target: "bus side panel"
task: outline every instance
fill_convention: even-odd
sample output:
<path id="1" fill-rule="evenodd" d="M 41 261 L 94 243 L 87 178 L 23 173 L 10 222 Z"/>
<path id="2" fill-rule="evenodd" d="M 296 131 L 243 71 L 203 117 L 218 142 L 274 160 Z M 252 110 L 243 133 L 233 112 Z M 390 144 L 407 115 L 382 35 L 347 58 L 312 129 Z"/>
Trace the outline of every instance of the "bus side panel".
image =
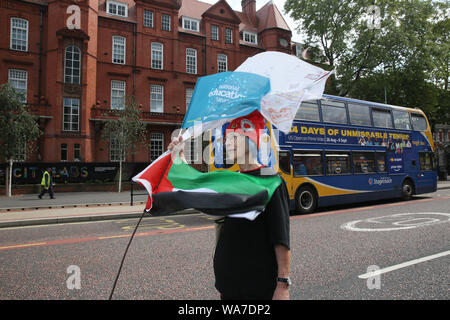
<path id="1" fill-rule="evenodd" d="M 375 201 L 379 200 L 388 199 L 398 198 L 402 195 L 400 190 L 383 190 L 385 191 L 372 192 L 355 194 L 351 194 L 336 196 L 325 196 L 319 198 L 319 206 L 322 207 L 353 203 L 362 203 L 368 201 Z"/>
<path id="2" fill-rule="evenodd" d="M 376 174 L 362 174 L 364 175 L 344 176 L 333 176 L 309 178 L 309 182 L 312 183 L 318 192 L 319 198 L 318 206 L 322 206 L 337 205 L 347 203 L 379 200 L 384 199 L 401 197 L 401 186 L 406 175 L 402 174 L 398 175 Z"/>

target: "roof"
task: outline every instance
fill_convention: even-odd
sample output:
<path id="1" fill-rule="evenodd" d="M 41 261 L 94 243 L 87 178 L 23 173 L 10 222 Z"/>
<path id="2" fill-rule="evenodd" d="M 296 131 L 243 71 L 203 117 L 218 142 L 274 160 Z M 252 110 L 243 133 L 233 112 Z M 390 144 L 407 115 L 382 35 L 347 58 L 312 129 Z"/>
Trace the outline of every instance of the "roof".
<path id="1" fill-rule="evenodd" d="M 292 31 L 289 27 L 278 9 L 274 3 L 270 0 L 260 9 L 256 13 L 258 21 L 258 33 L 265 29 L 278 28 L 283 29 L 288 31 Z"/>

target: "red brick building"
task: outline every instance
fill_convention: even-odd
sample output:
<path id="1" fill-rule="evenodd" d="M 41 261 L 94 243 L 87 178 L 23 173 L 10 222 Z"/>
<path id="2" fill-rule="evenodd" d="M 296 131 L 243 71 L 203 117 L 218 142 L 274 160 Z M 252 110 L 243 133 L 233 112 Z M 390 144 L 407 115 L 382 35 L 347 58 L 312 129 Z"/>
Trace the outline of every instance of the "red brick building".
<path id="1" fill-rule="evenodd" d="M 142 118 L 147 123 L 149 148 L 138 153 L 126 160 L 148 162 L 167 147 L 173 130 L 180 127 L 197 77 L 224 71 L 232 71 L 250 56 L 266 50 L 274 50 L 291 53 L 291 32 L 276 6 L 270 1 L 256 12 L 256 0 L 242 0 L 242 12 L 233 11 L 225 0 L 219 0 L 213 5 L 195 0 L 32 0 L 0 0 L 0 26 L 3 35 L 0 39 L 0 84 L 9 82 L 18 90 L 24 92 L 33 113 L 39 116 L 39 123 L 44 133 L 36 144 L 36 152 L 26 155 L 26 161 L 60 162 L 64 161 L 104 162 L 114 160 L 116 156 L 113 146 L 102 141 L 101 132 L 104 121 L 111 117 L 110 110 L 124 107 L 124 97 L 133 95 L 142 108 Z"/>

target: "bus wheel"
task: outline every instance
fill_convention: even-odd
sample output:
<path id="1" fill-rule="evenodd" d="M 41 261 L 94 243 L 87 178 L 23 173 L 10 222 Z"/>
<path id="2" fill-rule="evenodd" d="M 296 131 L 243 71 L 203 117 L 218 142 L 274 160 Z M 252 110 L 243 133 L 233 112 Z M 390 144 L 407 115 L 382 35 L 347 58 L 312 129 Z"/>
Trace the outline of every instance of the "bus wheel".
<path id="1" fill-rule="evenodd" d="M 402 199 L 405 200 L 409 200 L 411 199 L 414 192 L 414 187 L 411 181 L 409 180 L 405 180 L 402 185 Z"/>
<path id="2" fill-rule="evenodd" d="M 296 206 L 298 211 L 303 214 L 306 214 L 314 212 L 317 206 L 317 195 L 315 191 L 312 187 L 306 186 L 302 187 L 301 187 L 297 193 L 296 198 Z"/>

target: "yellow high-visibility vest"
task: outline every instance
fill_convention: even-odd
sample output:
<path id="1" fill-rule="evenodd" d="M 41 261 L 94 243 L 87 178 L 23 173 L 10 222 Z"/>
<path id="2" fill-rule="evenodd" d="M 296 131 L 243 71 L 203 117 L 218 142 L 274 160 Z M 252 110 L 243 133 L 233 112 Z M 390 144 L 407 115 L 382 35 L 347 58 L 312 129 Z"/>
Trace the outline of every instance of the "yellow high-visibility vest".
<path id="1" fill-rule="evenodd" d="M 42 178 L 41 183 L 42 186 L 46 189 L 48 189 L 50 184 L 50 174 L 46 171 L 45 171 Z M 46 176 L 48 176 L 47 180 L 47 184 L 46 181 Z"/>

